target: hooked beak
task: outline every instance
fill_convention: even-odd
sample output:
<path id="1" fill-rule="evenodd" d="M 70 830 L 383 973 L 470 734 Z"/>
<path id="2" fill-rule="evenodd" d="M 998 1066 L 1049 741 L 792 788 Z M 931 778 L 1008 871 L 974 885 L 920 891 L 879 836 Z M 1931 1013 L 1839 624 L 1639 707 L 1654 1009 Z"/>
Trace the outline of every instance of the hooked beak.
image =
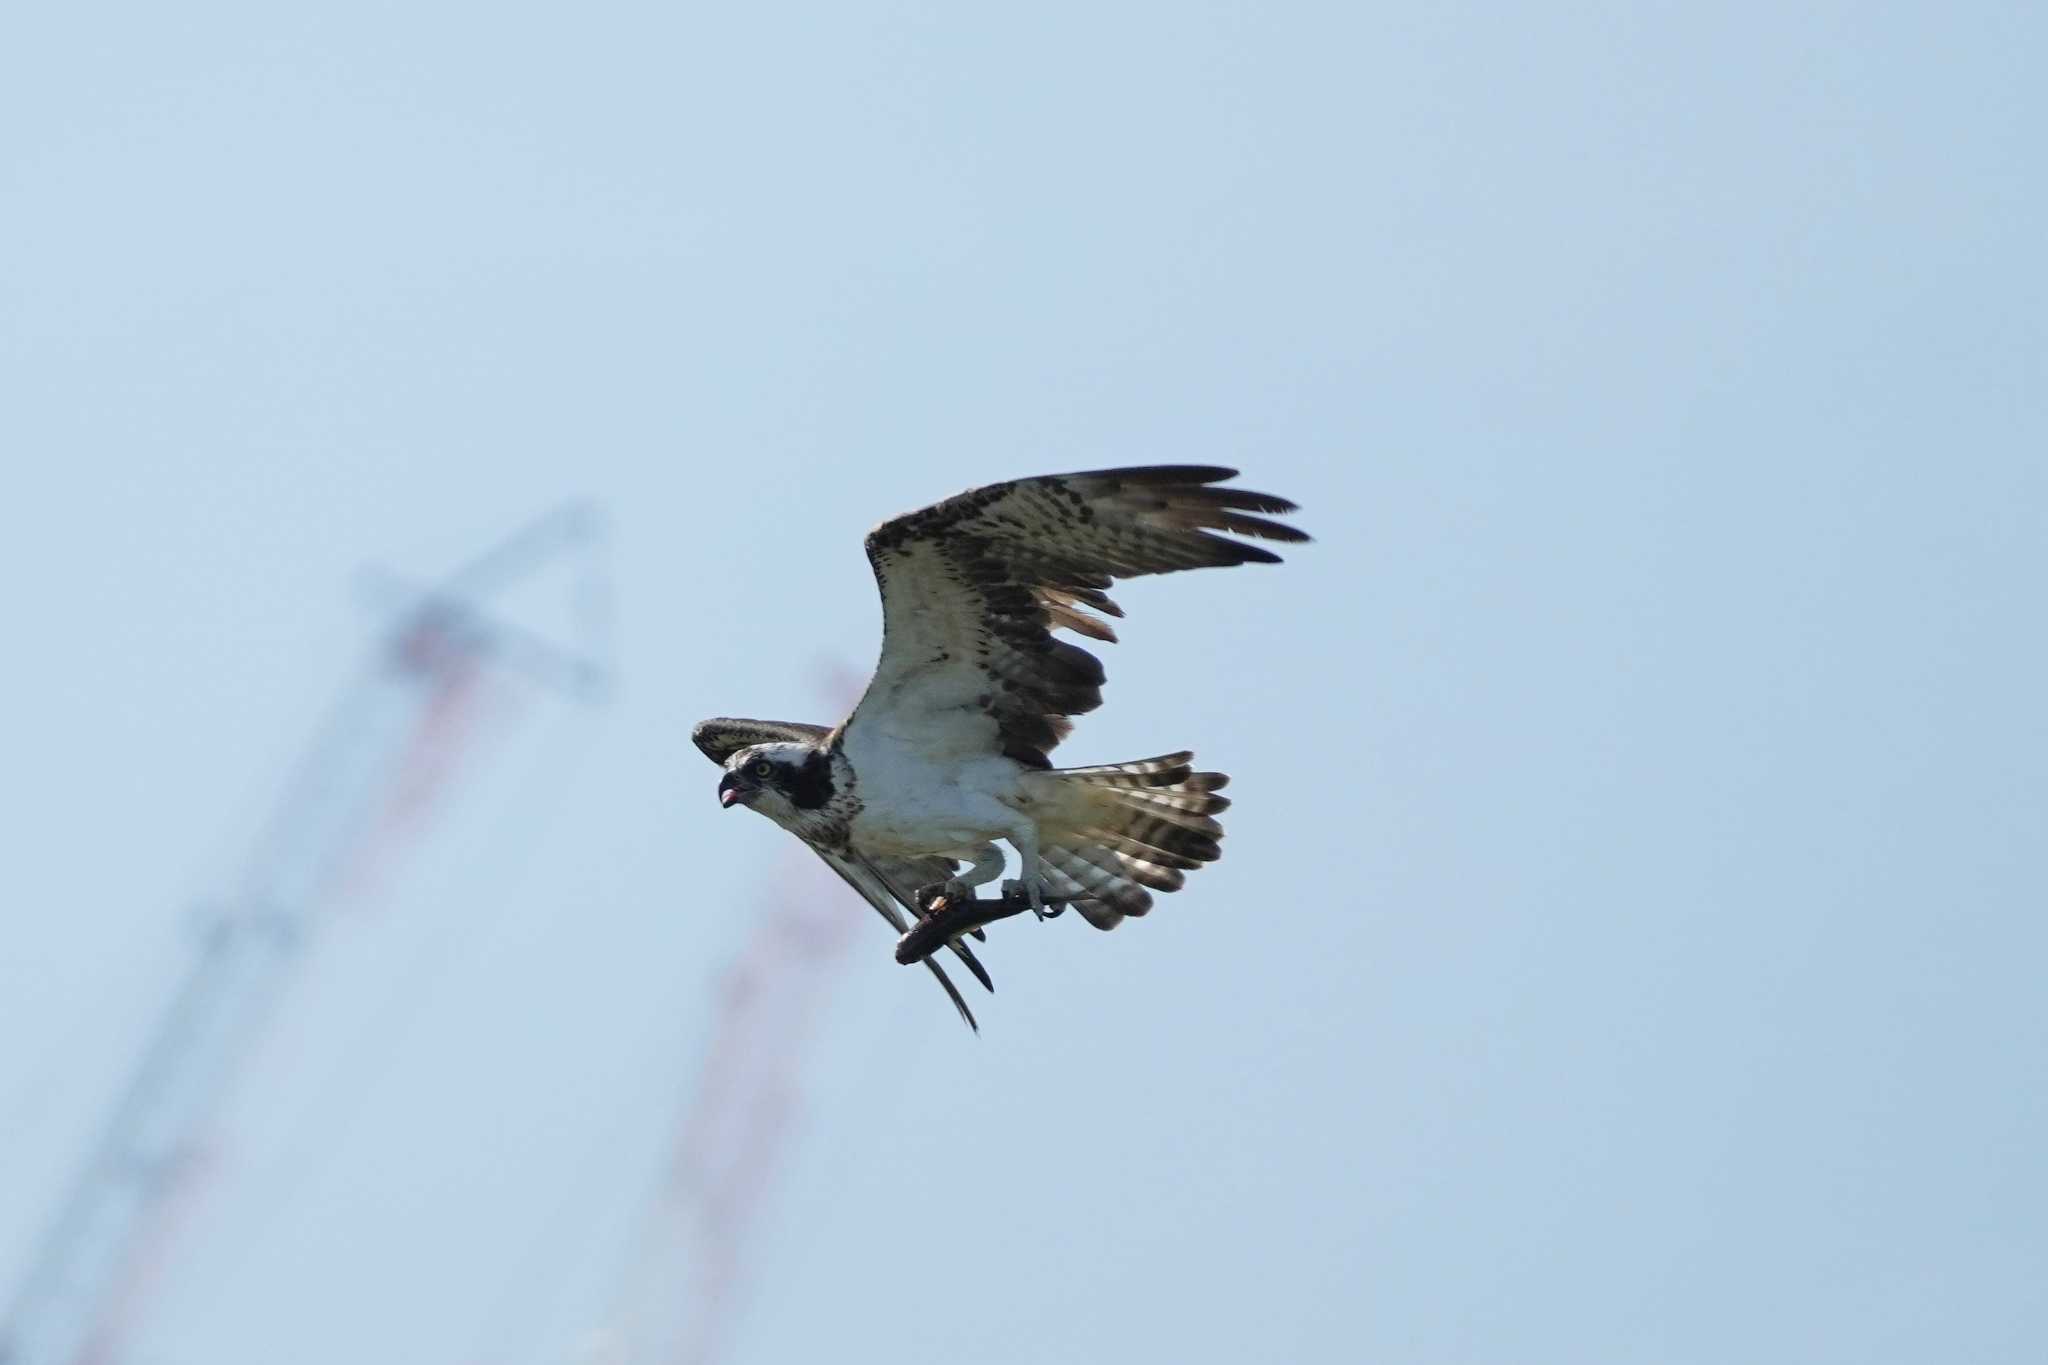
<path id="1" fill-rule="evenodd" d="M 729 808 L 735 804 L 744 802 L 746 793 L 737 773 L 727 773 L 721 780 L 718 787 L 719 800 L 722 808 Z"/>

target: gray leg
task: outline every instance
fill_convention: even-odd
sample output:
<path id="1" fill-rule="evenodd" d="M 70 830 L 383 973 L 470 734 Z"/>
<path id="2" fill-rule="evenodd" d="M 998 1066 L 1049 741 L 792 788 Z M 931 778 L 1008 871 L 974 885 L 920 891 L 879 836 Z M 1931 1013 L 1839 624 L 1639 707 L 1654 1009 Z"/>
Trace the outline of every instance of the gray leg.
<path id="1" fill-rule="evenodd" d="M 1000 877 L 1005 864 L 1004 856 L 996 844 L 990 843 L 971 851 L 974 863 L 964 873 L 956 874 L 956 880 L 965 887 L 972 888 L 981 886 Z"/>
<path id="2" fill-rule="evenodd" d="M 1037 829 L 1035 823 L 1025 822 L 1014 828 L 1007 837 L 1019 855 L 1020 880 L 1029 900 L 1034 914 L 1041 920 L 1046 917 Z"/>
<path id="3" fill-rule="evenodd" d="M 972 865 L 964 872 L 945 882 L 918 888 L 913 895 L 921 913 L 929 913 L 934 902 L 942 897 L 949 903 L 971 900 L 975 888 L 998 878 L 1004 869 L 1004 859 L 999 847 L 992 843 L 962 851 L 972 858 Z"/>

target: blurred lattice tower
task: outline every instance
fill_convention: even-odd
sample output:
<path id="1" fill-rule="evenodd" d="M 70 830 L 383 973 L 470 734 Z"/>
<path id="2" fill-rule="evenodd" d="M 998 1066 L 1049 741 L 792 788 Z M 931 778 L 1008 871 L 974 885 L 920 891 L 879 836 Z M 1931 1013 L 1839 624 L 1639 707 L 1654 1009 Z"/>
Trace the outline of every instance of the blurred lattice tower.
<path id="1" fill-rule="evenodd" d="M 516 674 L 580 705 L 601 701 L 610 683 L 606 528 L 593 507 L 573 503 L 512 535 L 432 589 L 418 592 L 387 575 L 371 575 L 366 585 L 397 611 L 364 670 L 353 678 L 297 763 L 232 889 L 201 915 L 197 949 L 30 1260 L 0 1326 L 0 1365 L 78 1365 L 114 1359 L 143 1288 L 195 1192 L 207 1128 L 327 917 L 427 833 L 431 811 L 448 798 L 483 730 L 476 723 L 480 699 L 493 680 Z M 487 601 L 552 564 L 567 568 L 572 639 L 555 642 L 488 613 Z"/>
<path id="2" fill-rule="evenodd" d="M 711 1365 L 724 1353 L 732 1325 L 745 1303 L 752 1235 L 778 1184 L 803 1106 L 802 1076 L 821 1013 L 871 912 L 817 857 L 792 843 L 749 908 L 754 927 L 740 953 L 719 976 L 709 1043 L 694 1077 L 658 1190 L 649 1202 L 605 1327 L 588 1343 L 580 1365 Z M 861 680 L 841 665 L 820 669 L 820 711 L 834 717 L 849 713 L 862 691 Z"/>

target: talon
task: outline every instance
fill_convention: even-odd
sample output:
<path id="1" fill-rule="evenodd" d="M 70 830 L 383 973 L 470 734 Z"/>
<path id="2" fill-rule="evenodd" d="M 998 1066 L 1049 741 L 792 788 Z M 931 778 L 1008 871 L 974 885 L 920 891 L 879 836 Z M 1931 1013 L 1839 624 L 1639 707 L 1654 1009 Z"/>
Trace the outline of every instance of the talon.
<path id="1" fill-rule="evenodd" d="M 971 897 L 971 889 L 957 879 L 917 888 L 913 893 L 913 899 L 922 914 L 928 917 L 943 912 L 956 902 Z"/>
<path id="2" fill-rule="evenodd" d="M 1039 920 L 1050 919 L 1058 913 L 1058 909 L 1048 909 L 1040 894 L 1037 886 L 1017 879 L 1011 879 L 1004 882 L 1002 895 L 1005 902 L 1019 906 L 1028 905 Z"/>

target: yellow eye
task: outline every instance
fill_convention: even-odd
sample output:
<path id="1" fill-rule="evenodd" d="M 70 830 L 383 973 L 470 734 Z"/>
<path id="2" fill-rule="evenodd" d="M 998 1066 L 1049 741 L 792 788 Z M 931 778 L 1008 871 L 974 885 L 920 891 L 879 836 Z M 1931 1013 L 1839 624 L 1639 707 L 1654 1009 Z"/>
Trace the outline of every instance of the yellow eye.
<path id="1" fill-rule="evenodd" d="M 772 772 L 773 766 L 768 760 L 756 760 L 750 766 L 751 773 L 758 777 L 766 777 Z"/>

